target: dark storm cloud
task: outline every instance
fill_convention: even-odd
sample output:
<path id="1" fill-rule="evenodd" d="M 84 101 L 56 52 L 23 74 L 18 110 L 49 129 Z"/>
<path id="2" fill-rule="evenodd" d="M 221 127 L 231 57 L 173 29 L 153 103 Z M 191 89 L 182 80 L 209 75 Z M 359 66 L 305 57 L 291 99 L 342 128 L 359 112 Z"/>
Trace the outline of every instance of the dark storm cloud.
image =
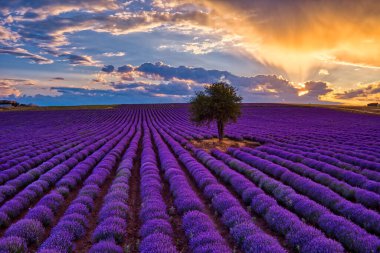
<path id="1" fill-rule="evenodd" d="M 107 65 L 105 66 L 100 70 L 107 73 L 110 73 L 114 71 L 114 69 L 115 69 L 113 65 Z"/>
<path id="2" fill-rule="evenodd" d="M 61 77 L 56 77 L 52 78 L 52 80 L 65 80 L 65 78 Z"/>

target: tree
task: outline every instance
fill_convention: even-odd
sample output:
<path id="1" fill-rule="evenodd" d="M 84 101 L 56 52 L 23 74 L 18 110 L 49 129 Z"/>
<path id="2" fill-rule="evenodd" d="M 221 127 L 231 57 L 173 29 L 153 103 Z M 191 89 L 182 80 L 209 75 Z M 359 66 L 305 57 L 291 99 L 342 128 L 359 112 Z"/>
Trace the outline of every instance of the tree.
<path id="1" fill-rule="evenodd" d="M 243 97 L 237 95 L 237 91 L 236 88 L 224 82 L 218 82 L 210 85 L 206 85 L 204 91 L 196 92 L 196 96 L 191 99 L 191 120 L 195 122 L 198 125 L 202 125 L 206 124 L 209 125 L 213 122 L 216 122 L 218 131 L 218 136 L 220 142 L 223 139 L 224 135 L 224 129 L 226 124 L 231 121 L 236 122 L 237 118 L 241 115 L 240 106 Z"/>

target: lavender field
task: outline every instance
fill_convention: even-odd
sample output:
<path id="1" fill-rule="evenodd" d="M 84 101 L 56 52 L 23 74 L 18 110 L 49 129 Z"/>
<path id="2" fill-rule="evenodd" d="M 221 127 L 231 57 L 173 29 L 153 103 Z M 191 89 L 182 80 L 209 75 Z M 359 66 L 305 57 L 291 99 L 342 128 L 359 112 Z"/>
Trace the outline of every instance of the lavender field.
<path id="1" fill-rule="evenodd" d="M 258 147 L 231 147 L 225 152 L 217 149 L 205 150 L 193 143 L 218 136 L 215 127 L 196 127 L 189 121 L 189 107 L 184 104 L 126 105 L 108 109 L 0 112 L 0 252 L 36 252 L 47 253 L 70 252 L 116 253 L 127 252 L 159 253 L 190 252 L 198 253 L 249 252 L 321 252 L 380 252 L 380 117 L 376 115 L 358 114 L 322 108 L 302 107 L 282 105 L 243 105 L 242 116 L 238 122 L 227 126 L 226 135 L 229 139 L 250 141 L 259 143 Z"/>

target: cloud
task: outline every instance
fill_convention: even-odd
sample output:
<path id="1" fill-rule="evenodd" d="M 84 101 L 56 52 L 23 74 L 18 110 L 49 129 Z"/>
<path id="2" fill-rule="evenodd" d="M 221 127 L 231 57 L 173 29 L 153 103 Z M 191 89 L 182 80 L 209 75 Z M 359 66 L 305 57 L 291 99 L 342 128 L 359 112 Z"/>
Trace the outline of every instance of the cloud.
<path id="1" fill-rule="evenodd" d="M 8 14 L 14 12 L 27 18 L 34 18 L 38 17 L 43 18 L 50 15 L 56 15 L 73 11 L 79 11 L 83 10 L 93 12 L 98 12 L 108 10 L 115 10 L 120 7 L 118 1 L 114 0 L 90 0 L 92 1 L 84 0 L 53 0 L 55 1 L 47 0 L 40 0 L 36 1 L 32 0 L 25 0 L 21 1 L 1 1 L 2 13 Z"/>
<path id="2" fill-rule="evenodd" d="M 209 29 L 191 26 L 187 25 L 185 28 L 181 27 L 171 27 L 168 29 L 169 31 L 187 34 L 187 33 L 194 34 L 198 34 L 190 42 L 176 41 L 165 41 L 165 44 L 158 46 L 158 50 L 168 50 L 178 52 L 184 52 L 193 54 L 198 55 L 203 55 L 208 54 L 214 52 L 225 52 L 227 53 L 233 51 L 238 50 L 239 46 L 240 39 L 236 36 L 227 35 L 211 29 L 207 31 Z"/>
<path id="3" fill-rule="evenodd" d="M 305 88 L 300 90 L 301 92 L 303 91 L 308 92 L 303 95 L 305 97 L 311 97 L 315 98 L 315 97 L 319 98 L 320 96 L 325 95 L 330 92 L 333 91 L 332 89 L 328 87 L 327 83 L 320 81 L 309 81 L 304 83 Z"/>
<path id="4" fill-rule="evenodd" d="M 126 73 L 130 72 L 134 69 L 133 66 L 129 65 L 124 65 L 119 67 L 118 66 L 117 72 L 122 73 Z"/>
<path id="5" fill-rule="evenodd" d="M 365 87 L 354 89 L 349 90 L 342 93 L 339 93 L 335 94 L 335 98 L 340 99 L 370 99 L 375 99 L 375 97 L 380 100 L 380 82 L 378 83 L 370 84 Z"/>
<path id="6" fill-rule="evenodd" d="M 109 72 L 112 68 L 105 66 L 107 71 L 99 75 L 93 82 L 97 88 L 63 87 L 51 87 L 52 95 L 36 95 L 32 97 L 9 91 L 9 86 L 4 94 L 10 98 L 16 95 L 20 97 L 21 101 L 25 103 L 48 104 L 59 104 L 63 103 L 72 104 L 143 103 L 148 101 L 152 103 L 165 102 L 188 102 L 190 97 L 194 95 L 196 91 L 202 90 L 205 84 L 217 81 L 225 81 L 233 85 L 238 88 L 238 92 L 244 97 L 244 102 L 289 102 L 310 103 L 321 102 L 320 98 L 331 91 L 328 84 L 320 81 L 308 81 L 298 86 L 281 76 L 275 75 L 259 75 L 248 77 L 234 75 L 227 71 L 211 70 L 184 66 L 174 67 L 160 62 L 155 64 L 149 63 L 145 63 L 138 66 L 126 65 L 120 66 L 124 72 Z M 123 79 L 125 74 L 134 77 L 134 80 L 124 81 Z M 304 92 L 302 96 L 298 94 Z M 99 82 L 102 83 L 99 87 Z"/>
<path id="7" fill-rule="evenodd" d="M 181 96 L 171 95 L 162 96 L 153 94 L 148 92 L 134 89 L 124 90 L 111 90 L 89 89 L 80 88 L 60 87 L 54 87 L 51 89 L 59 94 L 55 96 L 47 95 L 39 95 L 31 96 L 21 95 L 17 97 L 14 95 L 7 96 L 6 99 L 13 100 L 17 100 L 18 102 L 27 104 L 31 103 L 44 106 L 51 105 L 80 105 L 103 104 L 127 104 L 156 103 L 164 103 L 183 102 L 183 98 Z"/>
<path id="8" fill-rule="evenodd" d="M 135 81 L 135 78 L 139 76 L 134 70 L 135 68 L 131 65 L 124 65 L 117 68 L 117 73 L 122 81 Z"/>
<path id="9" fill-rule="evenodd" d="M 101 55 L 108 57 L 118 57 L 125 56 L 125 53 L 123 52 L 118 52 L 112 53 L 114 52 L 107 52 L 109 53 L 104 53 Z"/>
<path id="10" fill-rule="evenodd" d="M 2 81 L 0 81 L 0 97 L 7 97 L 13 95 L 17 97 L 17 96 L 21 95 L 21 92 L 17 89 L 16 89 L 7 83 Z"/>
<path id="11" fill-rule="evenodd" d="M 156 64 L 150 63 L 145 63 L 140 65 L 136 70 L 143 73 L 147 75 L 156 75 L 163 78 L 165 80 L 169 80 L 173 78 L 184 79 L 188 79 L 193 80 L 199 83 L 210 83 L 215 82 L 219 80 L 223 77 L 227 78 L 233 76 L 232 74 L 226 71 L 212 70 L 206 70 L 203 68 L 195 68 L 183 66 L 176 67 L 172 67 L 161 62 L 154 63 Z"/>
<path id="12" fill-rule="evenodd" d="M 56 77 L 52 78 L 52 80 L 65 80 L 65 78 L 61 77 Z"/>
<path id="13" fill-rule="evenodd" d="M 21 95 L 21 91 L 19 89 L 20 87 L 25 86 L 30 86 L 35 85 L 34 81 L 30 80 L 23 79 L 5 78 L 4 79 L 0 79 L 0 97 L 16 96 L 16 97 Z"/>
<path id="14" fill-rule="evenodd" d="M 14 32 L 3 26 L 2 27 L 0 22 L 0 45 L 6 46 L 10 47 L 12 43 L 17 41 L 20 37 L 20 35 L 15 32 Z"/>
<path id="15" fill-rule="evenodd" d="M 380 51 L 380 33 L 378 28 L 380 8 L 376 0 L 366 0 L 352 1 L 342 6 L 339 0 L 323 1 L 306 1 L 248 0 L 232 1 L 222 0 L 218 1 L 208 0 L 176 0 L 170 1 L 162 0 L 140 1 L 94 0 L 89 1 L 59 0 L 55 1 L 45 0 L 34 1 L 30 0 L 2 1 L 0 11 L 7 25 L 0 28 L 0 43 L 7 46 L 20 42 L 39 47 L 42 51 L 55 56 L 65 53 L 76 54 L 81 53 L 64 51 L 73 43 L 70 37 L 79 32 L 88 31 L 118 35 L 124 35 L 137 32 L 165 31 L 177 35 L 195 35 L 189 41 L 165 40 L 156 45 L 156 49 L 177 51 L 200 55 L 215 52 L 243 55 L 273 69 L 285 70 L 288 79 L 303 82 L 309 79 L 310 72 L 316 68 L 326 68 L 325 63 L 380 67 L 380 62 L 377 56 Z M 101 54 L 106 57 L 124 56 L 124 52 L 112 51 Z M 319 75 L 326 75 L 323 70 Z"/>
<path id="16" fill-rule="evenodd" d="M 157 76 L 167 81 L 174 78 L 182 80 L 191 80 L 201 84 L 213 83 L 219 81 L 227 81 L 242 90 L 242 92 L 249 91 L 248 94 L 252 93 L 257 95 L 265 93 L 269 93 L 272 95 L 280 96 L 284 99 L 294 99 L 297 95 L 297 89 L 293 87 L 289 81 L 279 76 L 273 75 L 259 75 L 252 77 L 246 77 L 234 75 L 227 71 L 211 70 L 207 70 L 203 68 L 196 68 L 183 66 L 173 67 L 160 62 L 154 64 L 150 63 L 145 63 L 136 68 L 136 71 L 142 72 L 146 76 Z"/>
<path id="17" fill-rule="evenodd" d="M 69 53 L 65 53 L 58 56 L 65 58 L 71 65 L 75 65 L 94 66 L 99 66 L 99 64 L 97 61 L 93 60 L 91 56 L 87 55 L 78 55 Z"/>
<path id="18" fill-rule="evenodd" d="M 39 64 L 50 64 L 54 62 L 52 60 L 30 52 L 22 48 L 6 47 L 2 47 L 4 48 L 0 48 L 0 54 L 7 54 L 16 56 L 18 58 L 24 58 L 32 60 L 32 62 Z"/>
<path id="19" fill-rule="evenodd" d="M 235 86 L 243 96 L 246 102 L 264 101 L 275 102 L 322 102 L 320 97 L 332 91 L 325 82 L 317 81 L 309 81 L 300 85 L 293 83 L 281 76 L 277 75 L 259 75 L 248 77 L 235 75 L 227 71 L 213 70 L 208 70 L 203 68 L 182 66 L 177 67 L 171 66 L 161 62 L 156 63 L 144 63 L 137 67 L 126 65 L 121 67 L 125 72 L 113 74 L 112 78 L 119 78 L 119 82 L 111 82 L 111 86 L 116 89 L 137 89 L 155 93 L 182 95 L 184 96 L 193 94 L 198 89 L 207 84 L 219 81 L 225 81 Z M 144 80 L 137 82 L 135 80 Z M 107 79 L 106 75 L 103 79 Z"/>
<path id="20" fill-rule="evenodd" d="M 142 91 L 149 93 L 153 95 L 175 95 L 180 96 L 187 97 L 194 94 L 195 90 L 200 88 L 193 82 L 180 80 L 176 80 L 171 82 L 155 84 L 143 82 L 125 83 L 111 83 L 111 86 L 117 90 L 125 90 L 132 89 Z"/>
<path id="21" fill-rule="evenodd" d="M 328 70 L 326 69 L 320 69 L 318 73 L 320 76 L 326 76 L 330 74 Z"/>
<path id="22" fill-rule="evenodd" d="M 49 16 L 42 20 L 24 21 L 19 21 L 15 28 L 19 29 L 19 34 L 25 39 L 30 40 L 37 44 L 42 48 L 54 50 L 62 46 L 71 44 L 66 35 L 81 31 L 89 30 L 117 35 L 123 35 L 135 32 L 145 31 L 149 31 L 164 24 L 178 24 L 190 21 L 199 24 L 207 24 L 207 15 L 197 10 L 190 10 L 185 12 L 162 12 L 152 11 L 124 12 L 118 12 L 111 14 L 107 12 L 89 12 L 73 13 L 70 17 L 58 16 Z"/>
<path id="23" fill-rule="evenodd" d="M 105 66 L 100 70 L 107 73 L 110 73 L 114 71 L 114 69 L 115 69 L 113 65 L 107 65 Z"/>
<path id="24" fill-rule="evenodd" d="M 380 50 L 380 32 L 378 28 L 380 21 L 380 8 L 377 0 L 368 0 L 348 1 L 342 6 L 341 1 L 336 0 L 326 1 L 304 1 L 300 0 L 290 1 L 266 0 L 242 0 L 236 1 L 222 0 L 218 1 L 210 0 L 179 0 L 177 1 L 160 1 L 157 5 L 167 9 L 174 9 L 184 4 L 193 5 L 200 9 L 206 9 L 209 16 L 208 27 L 224 31 L 224 34 L 241 36 L 240 44 L 252 58 L 259 60 L 262 64 L 277 66 L 285 70 L 290 77 L 299 81 L 304 81 L 315 67 L 325 63 L 342 64 L 348 63 L 361 66 L 380 66 L 379 54 Z"/>

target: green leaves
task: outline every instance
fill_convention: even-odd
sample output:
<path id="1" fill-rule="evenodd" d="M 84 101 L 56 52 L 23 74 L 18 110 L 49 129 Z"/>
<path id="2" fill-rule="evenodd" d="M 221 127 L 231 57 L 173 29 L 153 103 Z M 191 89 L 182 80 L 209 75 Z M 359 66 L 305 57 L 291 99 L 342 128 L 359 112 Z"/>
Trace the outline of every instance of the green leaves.
<path id="1" fill-rule="evenodd" d="M 191 118 L 195 123 L 200 124 L 209 124 L 214 121 L 217 121 L 219 137 L 221 139 L 223 136 L 224 125 L 230 121 L 235 122 L 241 114 L 240 108 L 240 104 L 242 100 L 241 96 L 237 95 L 237 91 L 235 87 L 223 82 L 218 82 L 207 86 L 205 86 L 205 91 L 197 92 L 195 97 L 191 101 Z"/>

